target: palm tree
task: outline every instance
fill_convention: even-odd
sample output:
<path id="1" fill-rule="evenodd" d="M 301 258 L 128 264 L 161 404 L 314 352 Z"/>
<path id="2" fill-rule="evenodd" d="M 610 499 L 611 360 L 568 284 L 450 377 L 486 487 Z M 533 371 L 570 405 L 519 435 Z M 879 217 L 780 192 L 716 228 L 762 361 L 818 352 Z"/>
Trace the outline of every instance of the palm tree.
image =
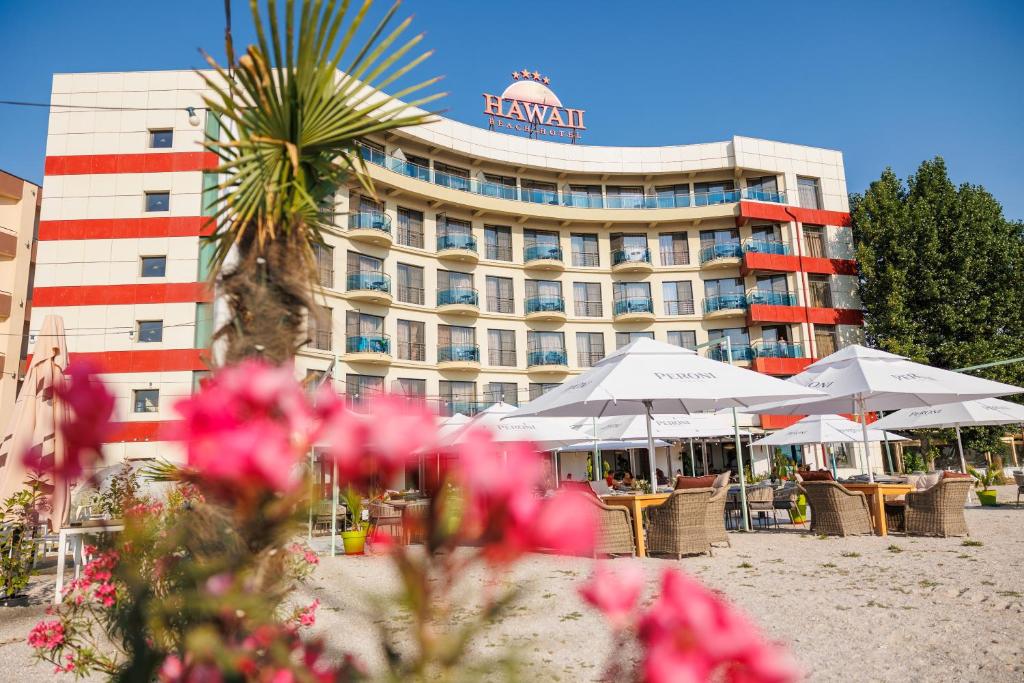
<path id="1" fill-rule="evenodd" d="M 405 103 L 400 100 L 439 81 L 435 77 L 387 95 L 382 92 L 427 58 L 431 52 L 411 55 L 423 34 L 398 43 L 411 18 L 389 29 L 398 6 L 397 2 L 371 30 L 365 44 L 353 46 L 373 0 L 365 0 L 347 22 L 348 0 L 286 0 L 281 13 L 276 0 L 267 0 L 265 17 L 261 14 L 258 0 L 249 0 L 257 38 L 235 64 L 229 30 L 226 39 L 228 68 L 207 57 L 213 71 L 200 72 L 211 94 L 204 99 L 210 113 L 220 119 L 224 139 L 208 139 L 204 146 L 218 155 L 221 181 L 214 216 L 217 224 L 213 270 L 230 307 L 231 319 L 216 334 L 226 341 L 225 363 L 258 354 L 274 364 L 290 359 L 305 340 L 304 312 L 312 310 L 316 277 L 313 249 L 333 223 L 333 212 L 320 211 L 342 184 L 354 177 L 372 195 L 373 187 L 355 143 L 369 134 L 425 123 L 431 115 L 416 108 L 443 96 L 442 92 Z M 347 53 L 356 53 L 339 72 Z"/>

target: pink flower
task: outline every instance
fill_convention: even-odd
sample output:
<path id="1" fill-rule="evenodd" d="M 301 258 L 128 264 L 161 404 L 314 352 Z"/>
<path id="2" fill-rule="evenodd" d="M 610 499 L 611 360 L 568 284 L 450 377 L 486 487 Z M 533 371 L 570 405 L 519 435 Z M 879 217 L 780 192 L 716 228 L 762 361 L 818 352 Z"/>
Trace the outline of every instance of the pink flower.
<path id="1" fill-rule="evenodd" d="M 57 384 L 54 389 L 57 398 L 65 404 L 71 415 L 59 425 L 65 446 L 65 453 L 61 461 L 57 462 L 50 456 L 43 457 L 40 448 L 33 449 L 23 456 L 26 466 L 33 469 L 52 473 L 57 478 L 72 481 L 80 477 L 85 470 L 93 468 L 103 458 L 102 446 L 108 439 L 112 431 L 111 418 L 114 406 L 114 398 L 97 376 L 95 367 L 91 363 L 77 362 L 68 367 L 66 371 L 68 379 Z"/>
<path id="2" fill-rule="evenodd" d="M 28 639 L 28 643 L 32 648 L 42 650 L 53 650 L 65 643 L 65 632 L 63 624 L 59 621 L 42 621 L 36 624 L 29 633 Z"/>
<path id="3" fill-rule="evenodd" d="M 379 527 L 375 527 L 369 534 L 366 540 L 367 546 L 373 554 L 387 554 L 394 550 L 396 544 L 392 535 Z"/>
<path id="4" fill-rule="evenodd" d="M 320 605 L 320 602 L 317 598 L 312 603 L 299 611 L 298 618 L 300 626 L 311 626 L 315 624 L 316 612 Z"/>
<path id="5" fill-rule="evenodd" d="M 580 492 L 563 491 L 555 494 L 552 498 L 543 501 L 533 526 L 533 542 L 537 548 L 550 550 L 558 554 L 573 555 L 590 555 L 594 549 L 598 528 L 597 508 Z"/>
<path id="6" fill-rule="evenodd" d="M 584 600 L 599 610 L 615 629 L 622 629 L 630 623 L 632 614 L 644 588 L 644 570 L 637 562 L 623 562 L 612 565 L 606 563 L 598 565 L 590 581 L 578 589 Z"/>

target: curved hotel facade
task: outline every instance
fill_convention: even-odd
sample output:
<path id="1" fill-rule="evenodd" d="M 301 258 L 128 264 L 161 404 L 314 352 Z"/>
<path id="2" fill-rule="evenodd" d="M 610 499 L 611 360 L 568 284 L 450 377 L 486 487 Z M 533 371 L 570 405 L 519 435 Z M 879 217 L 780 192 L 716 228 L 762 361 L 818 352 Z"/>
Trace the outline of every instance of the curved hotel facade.
<path id="1" fill-rule="evenodd" d="M 361 148 L 377 193 L 369 197 L 354 183 L 335 196 L 335 227 L 317 253 L 322 309 L 310 317 L 309 342 L 297 359 L 297 371 L 313 381 L 332 366 L 340 389 L 356 403 L 381 390 L 423 395 L 443 413 L 472 412 L 497 400 L 520 404 L 587 368 L 611 350 L 642 336 L 697 349 L 725 361 L 723 345 L 706 344 L 729 337 L 734 362 L 777 376 L 793 375 L 813 360 L 863 336 L 842 155 L 837 151 L 742 137 L 701 144 L 655 147 L 602 147 L 534 139 L 444 120 L 364 142 Z M 118 391 L 118 454 L 132 458 L 168 454 L 159 440 L 159 425 L 173 419 L 173 399 L 190 391 L 204 370 L 214 305 L 205 281 L 203 193 L 215 192 L 214 158 L 197 147 L 204 130 L 217 131 L 201 109 L 201 84 L 191 72 L 55 75 L 52 103 L 79 105 L 77 109 L 54 108 L 50 122 L 32 330 L 48 312 L 64 315 L 71 353 L 100 363 Z M 766 415 L 761 425 L 769 429 L 786 423 Z M 127 108 L 90 111 L 88 105 Z"/>

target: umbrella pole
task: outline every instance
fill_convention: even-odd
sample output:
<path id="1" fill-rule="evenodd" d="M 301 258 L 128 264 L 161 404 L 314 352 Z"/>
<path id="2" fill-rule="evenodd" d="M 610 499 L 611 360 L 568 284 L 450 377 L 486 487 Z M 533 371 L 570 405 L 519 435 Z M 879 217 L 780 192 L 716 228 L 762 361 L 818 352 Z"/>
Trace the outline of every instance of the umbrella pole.
<path id="1" fill-rule="evenodd" d="M 696 476 L 694 449 L 693 439 L 691 438 L 687 441 L 689 441 L 689 448 L 691 468 L 691 476 Z"/>
<path id="2" fill-rule="evenodd" d="M 655 477 L 656 467 L 656 463 L 654 447 L 652 410 L 653 406 L 652 401 L 648 400 L 643 402 L 646 409 L 646 421 L 648 448 L 649 472 L 649 480 L 651 483 L 651 492 L 656 492 L 656 482 Z"/>
<path id="3" fill-rule="evenodd" d="M 706 439 L 702 439 L 701 449 L 702 451 L 702 459 L 703 475 L 707 475 L 709 468 L 708 462 L 707 443 Z"/>
<path id="4" fill-rule="evenodd" d="M 883 429 L 883 437 L 885 446 L 885 450 L 889 468 L 890 475 L 896 473 L 894 466 L 888 438 L 888 432 Z M 880 411 L 879 412 L 880 417 L 884 417 L 884 413 Z"/>
<path id="5" fill-rule="evenodd" d="M 960 426 L 956 424 L 955 429 L 959 454 L 961 465 L 961 470 L 963 473 L 967 473 L 967 470 L 961 436 Z"/>
<path id="6" fill-rule="evenodd" d="M 734 434 L 737 457 L 737 465 L 739 470 L 740 486 L 740 499 L 743 521 L 743 530 L 749 532 L 750 528 L 749 512 L 747 508 L 746 487 L 744 467 L 741 440 L 737 413 L 735 408 L 733 408 Z"/>
<path id="7" fill-rule="evenodd" d="M 314 518 L 314 507 L 318 502 L 318 496 L 316 496 L 316 487 L 317 481 L 315 471 L 315 460 L 314 449 L 310 448 L 310 455 L 309 466 L 310 488 L 309 515 L 308 524 L 308 540 L 312 541 L 312 534 Z"/>
<path id="8" fill-rule="evenodd" d="M 599 440 L 597 422 L 597 418 L 595 415 L 593 418 L 594 441 L 593 454 L 593 473 L 592 471 L 593 481 L 597 481 L 603 478 L 603 469 L 601 460 L 601 456 L 599 448 Z"/>
<path id="9" fill-rule="evenodd" d="M 860 402 L 862 434 L 864 447 L 864 454 L 865 462 L 870 484 L 875 482 L 870 462 L 868 433 L 866 417 L 867 417 L 865 401 L 861 397 Z"/>
<path id="10" fill-rule="evenodd" d="M 337 485 L 338 470 L 336 460 L 332 460 L 332 474 L 331 478 L 332 496 L 331 529 L 331 549 L 330 553 L 332 557 L 336 555 L 337 523 L 337 511 L 339 499 L 339 493 Z M 353 520 L 358 524 L 360 520 Z"/>

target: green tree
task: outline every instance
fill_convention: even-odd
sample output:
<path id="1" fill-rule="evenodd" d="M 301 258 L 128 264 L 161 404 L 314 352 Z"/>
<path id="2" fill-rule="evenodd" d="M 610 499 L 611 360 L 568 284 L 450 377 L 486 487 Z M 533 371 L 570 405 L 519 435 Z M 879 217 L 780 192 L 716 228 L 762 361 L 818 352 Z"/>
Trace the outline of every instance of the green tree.
<path id="1" fill-rule="evenodd" d="M 430 55 L 429 51 L 411 57 L 423 34 L 400 43 L 411 18 L 389 28 L 398 5 L 393 6 L 376 26 L 363 27 L 372 0 L 364 0 L 353 15 L 347 18 L 348 0 L 286 0 L 282 9 L 275 0 L 267 0 L 265 17 L 260 14 L 259 0 L 249 0 L 257 39 L 235 63 L 230 37 L 227 42 L 228 68 L 208 59 L 213 70 L 200 74 L 213 94 L 206 99 L 207 108 L 222 122 L 223 139 L 206 141 L 207 147 L 220 157 L 221 193 L 216 208 L 217 231 L 212 239 L 216 245 L 215 270 L 232 315 L 217 336 L 227 341 L 226 362 L 257 354 L 275 363 L 290 359 L 303 341 L 304 312 L 311 307 L 316 272 L 312 248 L 332 226 L 333 214 L 320 210 L 343 184 L 353 177 L 372 195 L 373 188 L 356 143 L 365 136 L 425 122 L 430 116 L 416 108 L 442 96 L 438 93 L 407 103 L 401 100 L 436 83 L 436 78 L 401 88 L 392 96 L 382 94 Z M 365 32 L 364 44 L 356 37 Z"/>
<path id="2" fill-rule="evenodd" d="M 950 181 L 944 159 L 938 157 L 924 162 L 904 184 L 888 167 L 863 195 L 851 195 L 851 217 L 860 268 L 861 294 L 866 311 L 867 338 L 871 345 L 942 368 L 955 368 L 1024 355 L 1024 223 L 1005 219 L 1000 203 L 982 187 L 965 183 L 957 187 Z M 964 430 L 965 446 L 984 451 L 1001 450 L 998 438 L 1006 432 L 1002 427 Z M 978 375 L 1013 384 L 1024 384 L 1024 363 L 987 369 Z"/>

